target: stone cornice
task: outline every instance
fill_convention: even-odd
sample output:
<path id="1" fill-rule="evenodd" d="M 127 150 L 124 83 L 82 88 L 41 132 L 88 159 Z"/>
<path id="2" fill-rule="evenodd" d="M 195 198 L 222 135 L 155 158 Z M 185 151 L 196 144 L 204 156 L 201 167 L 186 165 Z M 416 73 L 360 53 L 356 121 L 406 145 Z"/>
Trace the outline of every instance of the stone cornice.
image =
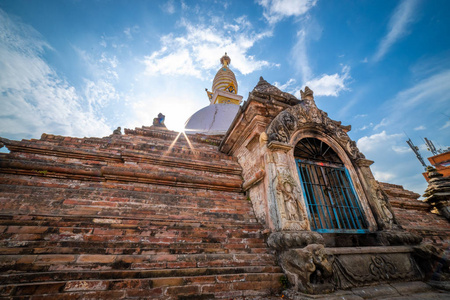
<path id="1" fill-rule="evenodd" d="M 289 144 L 279 142 L 275 141 L 271 141 L 268 145 L 267 148 L 273 151 L 275 151 L 280 150 L 284 152 L 287 152 L 293 149 L 293 146 Z"/>

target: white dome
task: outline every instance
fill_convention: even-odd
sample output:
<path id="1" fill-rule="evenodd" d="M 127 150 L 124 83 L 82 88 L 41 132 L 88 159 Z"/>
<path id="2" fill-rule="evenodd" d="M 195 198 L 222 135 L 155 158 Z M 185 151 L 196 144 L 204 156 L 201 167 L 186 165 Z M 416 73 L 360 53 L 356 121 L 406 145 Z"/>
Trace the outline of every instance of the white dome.
<path id="1" fill-rule="evenodd" d="M 221 135 L 225 134 L 230 126 L 236 115 L 239 109 L 240 105 L 228 104 L 212 104 L 201 109 L 195 113 L 186 121 L 185 126 L 185 132 L 189 134 L 198 133 L 209 135 Z"/>

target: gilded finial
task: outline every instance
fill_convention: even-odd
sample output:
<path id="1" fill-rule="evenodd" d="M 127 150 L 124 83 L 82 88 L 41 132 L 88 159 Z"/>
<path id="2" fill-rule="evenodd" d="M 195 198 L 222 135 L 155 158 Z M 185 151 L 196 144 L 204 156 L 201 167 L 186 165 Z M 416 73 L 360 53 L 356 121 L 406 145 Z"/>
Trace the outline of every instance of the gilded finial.
<path id="1" fill-rule="evenodd" d="M 220 61 L 223 66 L 226 67 L 231 63 L 231 59 L 230 58 L 227 54 L 227 52 L 225 52 L 225 55 L 221 57 Z"/>

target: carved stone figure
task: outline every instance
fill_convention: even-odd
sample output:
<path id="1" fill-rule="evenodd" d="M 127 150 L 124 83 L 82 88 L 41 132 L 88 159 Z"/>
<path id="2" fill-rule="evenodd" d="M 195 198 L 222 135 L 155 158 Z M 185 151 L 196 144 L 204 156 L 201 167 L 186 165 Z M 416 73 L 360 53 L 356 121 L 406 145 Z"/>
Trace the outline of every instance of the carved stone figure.
<path id="1" fill-rule="evenodd" d="M 293 232 L 275 232 L 271 233 L 267 240 L 268 245 L 273 249 L 282 250 L 284 249 L 304 247 L 310 244 L 324 244 L 324 239 L 322 235 L 314 231 L 297 231 Z"/>
<path id="2" fill-rule="evenodd" d="M 284 182 L 281 188 L 284 198 L 285 208 L 287 212 L 287 218 L 290 220 L 299 220 L 299 216 L 298 211 L 297 202 L 293 194 L 293 189 L 292 185 L 288 182 Z"/>
<path id="3" fill-rule="evenodd" d="M 297 186 L 293 178 L 287 173 L 282 173 L 278 175 L 278 179 L 277 192 L 279 196 L 282 200 L 284 207 L 285 216 L 288 220 L 293 221 L 299 221 L 304 220 L 300 212 L 298 202 L 298 197 Z"/>
<path id="4" fill-rule="evenodd" d="M 365 156 L 361 153 L 360 153 L 358 148 L 357 147 L 356 142 L 349 139 L 347 143 L 347 149 L 350 154 L 354 159 L 359 158 L 365 158 Z"/>
<path id="5" fill-rule="evenodd" d="M 379 203 L 381 211 L 383 222 L 384 229 L 391 229 L 393 228 L 395 223 L 395 218 L 393 213 L 392 208 L 389 202 L 387 195 L 378 187 L 376 191 L 377 199 Z"/>
<path id="6" fill-rule="evenodd" d="M 121 131 L 121 127 L 116 127 L 118 128 L 113 131 L 113 135 L 121 135 L 122 134 Z"/>
<path id="7" fill-rule="evenodd" d="M 328 257 L 324 249 L 324 246 L 320 244 L 311 244 L 302 249 L 291 249 L 281 254 L 280 261 L 282 267 L 289 281 L 292 285 L 294 290 L 309 293 L 324 293 L 331 292 L 334 288 L 332 281 L 333 270 L 332 265 L 332 257 Z"/>
<path id="8" fill-rule="evenodd" d="M 285 127 L 280 123 L 278 123 L 276 127 L 271 132 L 269 135 L 269 138 L 272 142 L 272 140 L 277 141 L 284 143 L 288 143 L 289 139 L 288 133 L 286 131 Z"/>
<path id="9" fill-rule="evenodd" d="M 284 124 L 289 131 L 294 131 L 296 128 L 296 123 L 295 119 L 293 115 L 289 113 L 285 113 L 284 115 L 283 113 L 282 119 Z"/>
<path id="10" fill-rule="evenodd" d="M 161 127 L 165 127 L 164 120 L 165 122 L 165 115 L 164 115 L 161 113 L 159 113 L 157 117 L 153 119 L 153 126 Z"/>

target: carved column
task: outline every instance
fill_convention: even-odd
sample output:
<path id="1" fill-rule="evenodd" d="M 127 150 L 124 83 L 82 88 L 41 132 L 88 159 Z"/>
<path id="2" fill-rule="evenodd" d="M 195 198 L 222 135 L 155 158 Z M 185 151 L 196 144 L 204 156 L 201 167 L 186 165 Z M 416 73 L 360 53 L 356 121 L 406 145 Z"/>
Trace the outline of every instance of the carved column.
<path id="1" fill-rule="evenodd" d="M 307 217 L 305 203 L 301 190 L 300 183 L 296 175 L 297 171 L 292 165 L 292 146 L 286 143 L 272 142 L 268 144 L 266 156 L 267 170 L 269 182 L 268 189 L 269 201 L 272 213 L 272 217 L 277 219 L 272 223 L 276 224 L 276 231 L 291 231 L 310 230 L 309 222 Z"/>
<path id="2" fill-rule="evenodd" d="M 362 179 L 362 183 L 371 209 L 374 215 L 379 229 L 382 230 L 390 230 L 394 228 L 398 228 L 395 221 L 395 217 L 386 195 L 384 193 L 375 179 L 370 169 L 370 167 L 374 162 L 365 158 L 361 158 L 356 161 L 358 168 L 357 168 L 360 174 Z"/>

